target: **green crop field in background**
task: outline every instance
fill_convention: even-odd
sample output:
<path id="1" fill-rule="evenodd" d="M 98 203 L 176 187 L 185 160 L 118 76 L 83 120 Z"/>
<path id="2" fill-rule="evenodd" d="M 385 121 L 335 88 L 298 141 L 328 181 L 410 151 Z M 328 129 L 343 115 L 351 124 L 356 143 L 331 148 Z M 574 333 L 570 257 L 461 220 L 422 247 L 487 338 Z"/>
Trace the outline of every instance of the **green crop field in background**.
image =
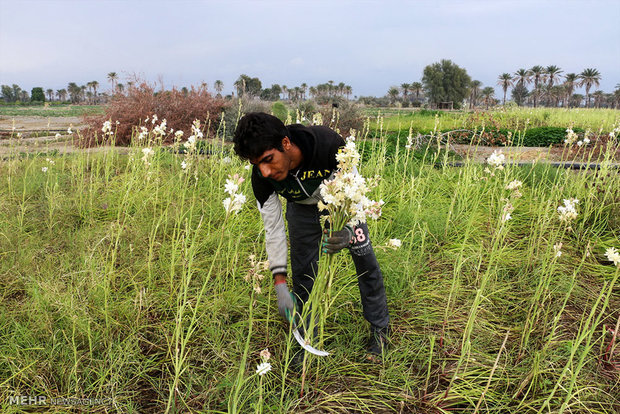
<path id="1" fill-rule="evenodd" d="M 620 124 L 620 111 L 612 109 L 596 109 L 574 108 L 570 109 L 554 108 L 517 108 L 475 112 L 463 111 L 436 111 L 420 109 L 414 110 L 406 108 L 401 110 L 376 108 L 365 109 L 363 113 L 371 119 L 373 129 L 381 126 L 377 121 L 377 116 L 381 116 L 384 130 L 389 131 L 408 130 L 410 126 L 416 131 L 427 132 L 433 130 L 436 125 L 438 130 L 445 131 L 465 127 L 480 128 L 484 125 L 491 126 L 496 124 L 508 129 L 522 129 L 526 126 L 531 127 L 549 126 L 567 128 L 571 126 L 598 131 L 608 132 Z"/>

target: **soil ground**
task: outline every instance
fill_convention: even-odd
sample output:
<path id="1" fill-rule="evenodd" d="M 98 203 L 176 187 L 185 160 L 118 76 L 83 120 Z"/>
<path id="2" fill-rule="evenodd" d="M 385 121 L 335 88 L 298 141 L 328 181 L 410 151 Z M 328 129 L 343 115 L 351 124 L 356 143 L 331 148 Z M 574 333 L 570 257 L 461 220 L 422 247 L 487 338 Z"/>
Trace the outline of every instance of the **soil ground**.
<path id="1" fill-rule="evenodd" d="M 14 134 L 20 133 L 25 137 L 31 134 L 46 131 L 54 132 L 54 134 L 61 131 L 66 131 L 72 124 L 74 129 L 83 125 L 83 117 L 54 117 L 32 116 L 0 116 L 0 136 L 9 136 L 13 133 Z"/>
<path id="2" fill-rule="evenodd" d="M 67 130 L 70 126 L 74 131 L 84 126 L 82 117 L 54 117 L 32 116 L 0 116 L 0 158 L 17 153 L 32 153 L 56 151 L 60 153 L 87 152 L 105 151 L 105 148 L 97 147 L 85 149 L 77 147 L 74 142 L 76 136 L 68 134 Z M 60 138 L 56 138 L 57 133 L 61 134 Z M 16 136 L 21 133 L 21 137 Z"/>
<path id="3" fill-rule="evenodd" d="M 565 155 L 563 160 L 564 148 L 531 147 L 501 147 L 502 152 L 508 158 L 514 161 L 521 162 L 529 162 L 540 161 L 557 162 L 567 160 Z M 480 146 L 476 147 L 465 144 L 452 144 L 451 146 L 454 151 L 465 159 L 470 158 L 477 162 L 483 162 L 499 147 Z"/>

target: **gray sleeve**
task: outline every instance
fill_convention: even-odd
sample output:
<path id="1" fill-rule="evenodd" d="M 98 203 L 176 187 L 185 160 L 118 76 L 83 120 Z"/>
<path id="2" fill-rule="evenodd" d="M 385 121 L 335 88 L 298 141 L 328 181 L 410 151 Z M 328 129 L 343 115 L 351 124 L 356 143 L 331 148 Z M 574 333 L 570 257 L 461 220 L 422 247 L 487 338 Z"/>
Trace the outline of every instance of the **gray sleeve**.
<path id="1" fill-rule="evenodd" d="M 269 267 L 273 274 L 287 272 L 287 258 L 288 248 L 284 221 L 282 211 L 282 206 L 277 194 L 273 192 L 262 206 L 257 202 L 258 208 L 263 220 L 265 231 L 265 242 L 267 254 L 269 262 Z"/>

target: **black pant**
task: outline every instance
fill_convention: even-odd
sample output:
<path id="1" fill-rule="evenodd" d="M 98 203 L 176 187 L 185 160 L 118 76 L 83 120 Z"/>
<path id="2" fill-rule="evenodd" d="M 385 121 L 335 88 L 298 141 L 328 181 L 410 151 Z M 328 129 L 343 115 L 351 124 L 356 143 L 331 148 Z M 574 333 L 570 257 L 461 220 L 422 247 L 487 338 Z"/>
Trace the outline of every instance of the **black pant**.
<path id="1" fill-rule="evenodd" d="M 288 201 L 286 216 L 289 234 L 291 263 L 293 280 L 293 292 L 304 304 L 307 300 L 314 282 L 323 230 L 319 220 L 320 214 L 316 205 L 304 205 Z M 355 243 L 349 248 L 356 270 L 364 316 L 373 328 L 384 328 L 388 326 L 389 320 L 387 301 L 382 274 L 370 241 L 367 224 L 363 223 L 354 228 Z"/>

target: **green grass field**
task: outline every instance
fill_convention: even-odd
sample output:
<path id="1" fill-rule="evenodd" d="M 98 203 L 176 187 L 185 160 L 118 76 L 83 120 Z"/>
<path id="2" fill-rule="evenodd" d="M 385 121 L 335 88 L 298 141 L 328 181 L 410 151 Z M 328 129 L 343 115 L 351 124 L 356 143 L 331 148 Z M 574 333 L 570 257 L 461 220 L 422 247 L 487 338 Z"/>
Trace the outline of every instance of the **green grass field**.
<path id="1" fill-rule="evenodd" d="M 263 229 L 244 164 L 213 142 L 213 156 L 175 154 L 153 145 L 154 155 L 134 146 L 129 155 L 115 151 L 8 159 L 0 163 L 0 293 L 0 408 L 5 413 L 22 412 L 25 407 L 9 403 L 12 395 L 113 399 L 113 404 L 87 407 L 94 412 L 245 412 L 612 413 L 620 408 L 618 325 L 620 321 L 619 269 L 604 254 L 608 248 L 620 249 L 620 174 L 609 165 L 612 147 L 601 160 L 601 171 L 567 171 L 540 164 L 525 168 L 515 166 L 507 159 L 503 169 L 470 163 L 461 168 L 449 167 L 447 153 L 431 148 L 415 153 L 404 148 L 404 142 L 392 152 L 381 138 L 366 144 L 362 175 L 383 177 L 371 196 L 386 201 L 381 219 L 368 225 L 384 275 L 393 329 L 391 349 L 379 364 L 365 361 L 363 349 L 368 328 L 363 318 L 352 260 L 343 254 L 334 288 L 338 295 L 328 322 L 326 349 L 333 354 L 312 364 L 302 391 L 300 375 L 288 369 L 287 354 L 294 339 L 279 316 L 269 272 L 255 267 L 250 256 L 265 260 Z M 224 214 L 224 180 L 233 173 L 246 177 L 240 188 L 248 200 L 239 214 Z M 578 199 L 576 219 L 562 222 L 557 208 L 570 198 Z M 263 376 L 255 375 L 261 349 L 270 349 L 272 370 Z M 388 240 L 402 239 L 401 249 L 388 248 Z M 45 407 L 46 412 L 67 412 L 67 407 Z M 506 187 L 516 179 L 523 184 L 514 191 Z"/>
<path id="2" fill-rule="evenodd" d="M 105 107 L 101 105 L 53 105 L 46 107 L 42 105 L 21 106 L 11 105 L 0 105 L 0 116 L 31 116 L 54 117 L 75 117 L 85 115 L 99 115 L 105 113 Z"/>
<path id="3" fill-rule="evenodd" d="M 408 130 L 410 126 L 416 131 L 430 131 L 436 128 L 441 131 L 465 128 L 480 128 L 484 126 L 500 126 L 504 128 L 518 130 L 535 127 L 548 126 L 566 128 L 572 126 L 587 129 L 597 132 L 600 128 L 603 132 L 609 132 L 616 126 L 620 125 L 620 111 L 612 109 L 597 109 L 573 108 L 569 109 L 557 108 L 520 108 L 506 109 L 502 108 L 498 110 L 477 112 L 455 111 L 451 112 L 405 109 L 399 110 L 389 108 L 384 110 L 375 108 L 364 110 L 365 115 L 371 117 L 373 129 L 381 129 L 391 132 Z M 375 119 L 378 115 L 382 115 L 381 123 Z"/>

